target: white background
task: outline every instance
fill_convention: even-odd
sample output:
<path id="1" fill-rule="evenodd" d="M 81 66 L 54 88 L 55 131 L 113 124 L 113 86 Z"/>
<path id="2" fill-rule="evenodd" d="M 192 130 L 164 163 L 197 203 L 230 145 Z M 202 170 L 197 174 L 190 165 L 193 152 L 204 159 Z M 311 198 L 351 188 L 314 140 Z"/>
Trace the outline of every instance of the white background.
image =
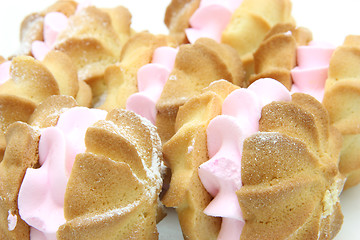
<path id="1" fill-rule="evenodd" d="M 345 36 L 349 34 L 360 34 L 360 0 L 293 0 L 293 15 L 299 26 L 303 26 L 308 28 L 312 31 L 315 40 L 324 40 L 339 46 L 343 41 Z M 6 57 L 15 53 L 19 45 L 19 27 L 22 20 L 27 14 L 41 10 L 56 0 L 12 0 L 4 2 L 0 9 L 0 55 Z M 119 5 L 127 6 L 133 16 L 132 21 L 132 26 L 136 31 L 144 30 L 148 30 L 153 33 L 167 33 L 167 29 L 163 23 L 164 12 L 170 0 L 92 0 L 93 4 L 100 7 L 109 7 Z M 360 239 L 360 185 L 343 193 L 341 197 L 341 201 L 343 212 L 345 217 L 343 228 L 335 240 L 356 240 Z M 170 211 L 170 215 L 159 225 L 160 233 L 160 239 L 181 239 L 181 235 L 174 213 Z"/>

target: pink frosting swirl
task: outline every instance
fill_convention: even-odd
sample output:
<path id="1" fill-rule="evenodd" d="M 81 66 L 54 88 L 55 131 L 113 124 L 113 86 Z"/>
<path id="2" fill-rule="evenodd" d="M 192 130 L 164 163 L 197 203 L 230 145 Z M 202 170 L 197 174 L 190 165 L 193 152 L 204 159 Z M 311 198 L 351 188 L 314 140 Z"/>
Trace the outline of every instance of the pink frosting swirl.
<path id="1" fill-rule="evenodd" d="M 190 43 L 194 43 L 198 39 L 202 37 L 210 38 L 220 43 L 222 33 L 225 29 L 231 19 L 232 14 L 241 3 L 244 0 L 202 0 L 198 9 L 194 13 L 189 21 L 191 27 L 185 30 L 186 35 Z"/>
<path id="2" fill-rule="evenodd" d="M 39 60 L 43 60 L 48 52 L 53 48 L 57 37 L 61 31 L 62 31 L 67 27 L 68 23 L 68 19 L 63 13 L 57 12 L 53 12 L 46 14 L 44 18 L 44 28 L 43 33 L 44 41 L 34 41 L 32 44 L 32 53 L 35 58 Z"/>
<path id="3" fill-rule="evenodd" d="M 293 80 L 293 84 L 291 92 L 297 92 L 306 93 L 314 97 L 321 102 L 323 98 L 324 94 L 325 83 L 328 76 L 328 72 L 329 64 L 332 54 L 335 49 L 335 47 L 327 43 L 315 42 L 310 42 L 309 46 L 299 46 L 297 49 L 297 62 L 298 66 L 291 70 L 291 75 Z"/>
<path id="4" fill-rule="evenodd" d="M 75 14 L 79 13 L 81 10 L 90 6 L 92 6 L 92 1 L 90 0 L 83 0 L 82 2 L 81 0 L 78 4 Z"/>
<path id="5" fill-rule="evenodd" d="M 138 88 L 139 92 L 131 95 L 127 100 L 126 107 L 127 110 L 130 110 L 146 118 L 154 124 L 155 124 L 156 116 L 157 112 L 156 107 L 156 103 L 160 97 L 161 93 L 168 78 L 173 68 L 175 61 L 176 55 L 179 50 L 174 48 L 168 47 L 158 47 L 154 52 L 152 60 L 152 63 L 145 65 L 138 70 L 137 76 L 138 84 Z"/>
<path id="6" fill-rule="evenodd" d="M 207 129 L 207 138 L 208 152 L 210 159 L 199 167 L 199 176 L 205 188 L 214 198 L 204 211 L 207 215 L 221 217 L 223 218 L 222 224 L 218 239 L 235 240 L 239 239 L 244 225 L 245 224 L 236 194 L 242 185 L 241 180 L 241 163 L 243 142 L 248 137 L 258 131 L 262 107 L 273 101 L 290 101 L 291 97 L 289 92 L 282 84 L 275 80 L 267 78 L 268 79 L 260 79 L 256 81 L 246 89 L 239 89 L 234 91 L 224 100 L 222 108 L 222 114 L 211 120 Z"/>
<path id="7" fill-rule="evenodd" d="M 44 26 L 43 35 L 44 41 L 34 41 L 32 44 L 32 49 L 31 49 L 33 56 L 37 59 L 41 61 L 44 59 L 48 52 L 52 50 L 54 46 L 59 33 L 66 29 L 68 25 L 68 20 L 67 16 L 60 12 L 51 12 L 46 14 L 44 18 Z M 80 2 L 77 7 L 75 14 L 79 13 L 83 9 L 91 5 L 91 0 L 86 0 Z"/>
<path id="8" fill-rule="evenodd" d="M 39 162 L 41 167 L 37 169 L 28 168 L 19 191 L 18 202 L 19 213 L 21 217 L 31 228 L 30 235 L 30 239 L 56 239 L 56 232 L 61 224 L 65 224 L 64 211 L 64 199 L 66 187 L 76 155 L 86 151 L 84 139 L 87 128 L 94 123 L 100 120 L 105 119 L 107 112 L 102 110 L 77 107 L 68 110 L 61 115 L 56 126 L 43 129 L 39 143 Z"/>
<path id="9" fill-rule="evenodd" d="M 11 61 L 6 61 L 1 64 L 0 65 L 0 86 L 4 83 L 10 79 L 10 71 Z"/>

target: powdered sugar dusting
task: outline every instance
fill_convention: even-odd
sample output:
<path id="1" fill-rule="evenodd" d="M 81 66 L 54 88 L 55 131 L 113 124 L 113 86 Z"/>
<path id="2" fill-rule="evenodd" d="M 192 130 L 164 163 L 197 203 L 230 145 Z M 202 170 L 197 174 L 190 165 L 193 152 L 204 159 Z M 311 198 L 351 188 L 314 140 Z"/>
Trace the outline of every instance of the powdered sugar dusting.
<path id="1" fill-rule="evenodd" d="M 190 153 L 194 150 L 195 140 L 196 139 L 192 139 L 191 141 L 191 145 L 188 146 L 188 153 Z"/>
<path id="2" fill-rule="evenodd" d="M 145 185 L 148 190 L 146 194 L 150 197 L 153 197 L 162 186 L 161 170 L 160 172 L 162 155 L 161 146 L 161 142 L 160 138 L 157 133 L 156 128 L 150 121 L 143 117 L 135 113 L 126 115 L 134 122 L 134 126 L 128 125 L 123 125 L 119 126 L 111 121 L 104 121 L 102 127 L 109 131 L 124 137 L 126 139 L 131 143 L 137 151 L 142 163 L 146 175 L 146 179 L 139 179 L 140 182 Z M 148 130 L 143 133 L 145 134 L 149 134 L 150 142 L 145 144 L 150 144 L 151 147 L 150 152 L 148 147 L 144 147 L 144 143 L 138 142 L 143 140 L 134 138 L 133 134 L 135 130 L 132 128 L 136 126 L 140 128 L 144 127 Z M 120 115 L 127 113 L 123 111 Z"/>
<path id="3" fill-rule="evenodd" d="M 177 76 L 175 75 L 170 75 L 169 78 L 170 81 L 176 81 L 177 80 Z"/>
<path id="4" fill-rule="evenodd" d="M 136 172 L 132 173 L 137 180 L 147 189 L 139 196 L 138 200 L 118 209 L 110 209 L 103 213 L 94 216 L 90 213 L 87 217 L 87 221 L 101 222 L 106 219 L 125 214 L 133 210 L 144 201 L 149 202 L 149 205 L 153 203 L 154 199 L 158 198 L 158 194 L 162 185 L 161 171 L 162 157 L 161 140 L 157 133 L 156 128 L 149 120 L 138 115 L 133 114 L 128 111 L 121 110 L 119 112 L 120 116 L 123 115 L 124 122 L 130 122 L 130 124 L 116 124 L 115 121 L 105 120 L 101 120 L 97 122 L 104 129 L 119 135 L 123 137 L 131 143 L 136 149 L 146 174 L 145 177 L 136 176 Z M 63 108 L 58 110 L 54 110 L 50 115 L 46 115 L 45 112 L 38 112 L 39 119 L 35 119 L 35 124 L 32 128 L 38 131 L 44 131 L 40 127 L 47 118 L 55 121 L 50 124 L 55 125 L 58 120 L 57 116 L 58 116 L 72 108 Z M 8 226 L 10 232 L 16 227 L 17 220 L 17 216 L 9 211 L 8 216 Z M 135 139 L 134 132 L 138 135 L 141 132 L 146 138 L 142 138 Z M 148 142 L 144 142 L 144 139 L 147 139 Z"/>
<path id="5" fill-rule="evenodd" d="M 153 147 L 151 150 L 151 164 L 149 168 L 148 167 L 146 163 L 144 161 L 144 157 L 148 156 L 148 153 L 139 151 L 139 153 L 143 162 L 143 164 L 147 174 L 147 176 L 152 183 L 148 185 L 150 193 L 152 196 L 156 193 L 157 189 L 160 189 L 162 185 L 162 180 L 160 171 L 162 154 L 161 147 L 161 141 L 159 136 L 156 130 L 156 127 L 147 119 L 135 113 L 135 117 L 136 115 L 140 120 L 140 124 L 147 128 L 150 135 L 150 140 Z M 153 187 L 150 186 L 153 185 Z"/>
<path id="6" fill-rule="evenodd" d="M 117 216 L 123 215 L 130 212 L 136 207 L 141 204 L 139 200 L 131 203 L 124 207 L 120 208 L 113 209 L 105 212 L 104 213 L 93 216 L 90 216 L 89 219 L 90 220 L 94 222 L 101 222 L 112 217 Z"/>
<path id="7" fill-rule="evenodd" d="M 46 113 L 46 118 L 47 120 L 52 119 L 57 121 L 54 122 L 50 122 L 49 121 L 50 125 L 55 126 L 60 115 L 69 110 L 71 108 L 67 108 L 55 109 L 54 107 L 53 112 L 49 113 L 48 110 L 49 109 L 45 109 L 44 108 L 43 113 Z M 44 123 L 41 120 L 43 119 L 37 119 L 31 123 L 33 128 L 35 128 L 38 130 L 36 131 L 42 132 L 43 129 L 39 127 Z M 45 115 L 41 113 L 38 115 L 43 116 Z M 37 111 L 38 111 L 38 109 L 34 110 Z"/>
<path id="8" fill-rule="evenodd" d="M 28 55 L 31 50 L 32 43 L 33 39 L 35 39 L 39 32 L 41 32 L 43 28 L 43 17 L 39 15 L 35 15 L 37 16 L 33 16 L 33 19 L 31 25 L 26 28 L 22 29 L 21 32 L 22 39 L 21 40 L 21 45 L 19 49 L 15 55 L 19 56 L 22 55 Z"/>
<path id="9" fill-rule="evenodd" d="M 97 108 L 103 105 L 105 103 L 108 93 L 107 95 L 107 91 L 105 91 L 99 98 L 97 102 L 94 104 L 94 108 Z M 83 78 L 85 78 L 84 76 Z"/>
<path id="10" fill-rule="evenodd" d="M 151 144 L 154 147 L 150 150 L 152 151 L 151 156 L 151 165 L 149 169 L 145 163 L 143 163 L 148 177 L 154 184 L 154 188 L 149 190 L 151 191 L 151 194 L 155 194 L 156 190 L 156 189 L 160 189 L 162 185 L 162 180 L 160 171 L 161 165 L 162 152 L 161 145 L 161 141 L 159 136 L 156 130 L 156 127 L 147 119 L 137 114 L 135 115 L 140 118 L 141 124 L 147 128 L 150 134 Z"/>
<path id="11" fill-rule="evenodd" d="M 12 212 L 10 209 L 8 212 L 7 222 L 8 220 L 8 229 L 9 231 L 13 231 L 15 228 L 17 224 L 17 215 L 12 213 Z"/>

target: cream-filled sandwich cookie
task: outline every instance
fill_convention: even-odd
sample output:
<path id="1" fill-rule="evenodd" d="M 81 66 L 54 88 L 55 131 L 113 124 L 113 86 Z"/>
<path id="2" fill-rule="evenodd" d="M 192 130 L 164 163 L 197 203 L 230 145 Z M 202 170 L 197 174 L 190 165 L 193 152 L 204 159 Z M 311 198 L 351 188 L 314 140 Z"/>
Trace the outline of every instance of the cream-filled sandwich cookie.
<path id="1" fill-rule="evenodd" d="M 183 105 L 187 100 L 199 93 L 212 82 L 221 79 L 225 79 L 239 86 L 246 86 L 244 75 L 244 71 L 242 63 L 235 50 L 225 44 L 220 44 L 213 40 L 208 38 L 201 38 L 193 44 L 187 44 L 181 45 L 175 59 L 174 66 L 164 86 L 160 96 L 156 104 L 157 112 L 156 126 L 157 126 L 161 137 L 164 143 L 174 134 L 174 126 L 175 120 L 179 107 Z"/>
<path id="2" fill-rule="evenodd" d="M 35 110 L 32 122 L 33 126 L 18 122 L 11 125 L 7 136 L 9 144 L 6 149 L 4 159 L 1 164 L 2 180 L 1 199 L 4 203 L 1 210 L 2 214 L 1 235 L 8 239 L 16 239 L 20 236 L 24 239 L 42 237 L 46 239 L 74 239 L 78 238 L 99 239 L 135 238 L 140 239 L 157 239 L 156 225 L 159 207 L 159 194 L 162 186 L 161 169 L 162 158 L 160 141 L 154 127 L 145 119 L 131 112 L 123 110 L 114 110 L 109 113 L 103 110 L 74 107 L 75 101 L 68 97 L 54 96 Z M 17 145 L 25 142 L 12 138 L 18 129 L 27 134 L 21 138 L 28 139 L 27 145 Z M 34 153 L 30 159 L 22 157 L 14 151 Z"/>
<path id="3" fill-rule="evenodd" d="M 112 8 L 98 8 L 94 6 L 88 1 L 83 1 L 78 4 L 75 2 L 58 1 L 42 12 L 35 14 L 38 18 L 31 20 L 31 25 L 36 23 L 41 25 L 29 31 L 38 31 L 37 35 L 42 35 L 33 40 L 31 33 L 28 40 L 24 40 L 27 44 L 31 44 L 31 53 L 36 59 L 43 60 L 50 50 L 57 50 L 66 54 L 71 59 L 80 80 L 85 82 L 90 85 L 94 96 L 97 98 L 99 85 L 104 85 L 104 73 L 106 68 L 110 65 L 118 63 L 121 57 L 122 49 L 132 34 L 131 25 L 131 13 L 125 8 L 120 6 Z"/>
<path id="4" fill-rule="evenodd" d="M 76 69 L 73 66 L 71 61 L 67 55 L 58 51 L 51 51 L 42 62 L 29 56 L 23 56 L 15 57 L 10 61 L 6 61 L 0 64 L 0 87 L 1 121 L 0 119 L 1 131 L 0 137 L 1 145 L 1 157 L 5 147 L 5 141 L 4 134 L 8 126 L 15 121 L 20 121 L 27 122 L 32 113 L 38 104 L 47 98 L 53 95 L 66 95 L 74 97 L 81 106 L 90 106 L 92 96 L 90 87 L 82 81 L 78 81 Z"/>
<path id="5" fill-rule="evenodd" d="M 312 34 L 308 29 L 301 27 L 296 27 L 295 25 L 287 23 L 287 24 L 280 23 L 275 25 L 267 34 L 265 38 L 254 53 L 253 55 L 254 59 L 254 73 L 250 76 L 249 81 L 250 84 L 258 79 L 265 78 L 272 78 L 280 82 L 290 90 L 292 89 L 293 80 L 291 72 L 297 64 L 297 47 L 307 45 L 312 39 Z"/>
<path id="6" fill-rule="evenodd" d="M 285 83 L 280 76 L 277 79 L 294 92 L 300 92 L 310 94 L 323 103 L 325 107 L 329 112 L 331 123 L 340 130 L 344 138 L 344 144 L 341 152 L 340 163 L 340 170 L 347 178 L 346 189 L 359 183 L 358 171 L 357 145 L 357 128 L 356 117 L 359 111 L 356 108 L 356 104 L 352 103 L 356 98 L 357 93 L 356 80 L 357 77 L 356 68 L 353 64 L 356 60 L 356 53 L 358 38 L 357 36 L 348 36 L 345 41 L 343 46 L 336 47 L 333 45 L 325 42 L 311 41 L 306 44 L 297 46 L 295 53 L 293 43 L 291 46 L 291 51 L 287 50 L 290 44 L 286 44 L 280 41 L 264 42 L 255 54 L 255 66 L 260 66 L 257 68 L 265 70 L 257 75 L 261 76 L 266 73 L 266 69 L 272 69 L 276 66 L 293 65 L 293 58 L 296 57 L 296 64 L 290 71 L 288 69 L 286 74 L 291 73 L 290 77 Z M 290 35 L 285 33 L 283 38 L 289 38 Z M 276 55 L 274 52 L 280 53 L 284 50 L 284 54 Z M 267 50 L 271 44 L 274 50 Z M 290 52 L 292 51 L 291 57 L 286 58 Z M 273 64 L 280 62 L 284 64 Z"/>
<path id="7" fill-rule="evenodd" d="M 274 80 L 265 79 L 257 81 L 247 89 L 233 90 L 223 101 L 223 105 L 218 108 L 222 115 L 213 114 L 207 121 L 199 121 L 205 114 L 196 114 L 197 108 L 185 115 L 183 120 L 177 119 L 183 123 L 174 136 L 164 147 L 165 160 L 172 170 L 172 179 L 169 191 L 165 194 L 164 203 L 177 208 L 184 236 L 193 239 L 199 239 L 213 231 L 203 239 L 240 239 L 262 239 L 311 238 L 330 239 L 334 237 L 341 227 L 342 219 L 339 198 L 345 178 L 339 173 L 338 164 L 341 145 L 339 134 L 329 123 L 329 119 L 323 106 L 311 96 L 297 93 L 290 98 L 290 93 L 283 85 Z M 203 211 L 209 215 L 207 222 L 195 215 Z M 201 132 L 202 140 L 190 136 L 196 130 Z M 203 186 L 198 186 L 193 179 L 201 180 Z M 187 224 L 186 219 L 192 219 L 196 224 Z M 199 231 L 197 225 L 202 224 L 205 231 Z M 201 123 L 206 125 L 205 130 L 196 125 Z M 209 195 L 199 194 L 206 188 Z M 200 176 L 194 176 L 197 171 Z M 208 203 L 204 208 L 204 201 Z M 203 163 L 199 165 L 200 158 Z M 293 224 L 288 226 L 290 220 Z M 188 109 L 192 109 L 191 104 Z"/>
<path id="8" fill-rule="evenodd" d="M 153 76 L 147 76 L 149 73 L 145 73 L 145 79 L 143 71 L 149 67 L 148 64 L 155 63 L 159 55 L 161 55 L 161 49 L 163 48 L 175 49 L 176 45 L 173 39 L 165 35 L 156 35 L 146 32 L 139 32 L 141 33 L 136 33 L 127 41 L 122 49 L 119 61 L 115 64 L 110 65 L 106 67 L 103 80 L 94 81 L 92 87 L 94 95 L 93 102 L 93 106 L 97 108 L 108 110 L 108 111 L 114 108 L 127 108 L 129 97 L 145 90 L 143 82 L 146 81 L 152 86 L 156 85 L 157 79 Z M 174 54 L 170 53 L 171 57 L 161 60 L 165 65 L 173 65 L 170 63 L 174 62 Z M 137 101 L 130 100 L 130 105 L 134 106 Z M 139 108 L 146 110 L 148 106 L 142 106 Z M 165 76 L 162 81 L 163 82 L 167 81 L 167 77 Z M 160 88 L 157 92 L 160 94 L 163 88 Z M 130 106 L 129 110 L 134 110 L 136 109 Z M 169 67 L 168 71 L 171 71 L 170 66 Z M 160 54 L 156 53 L 160 51 Z"/>
<path id="9" fill-rule="evenodd" d="M 175 36 L 179 42 L 195 42 L 198 38 L 207 37 L 229 45 L 236 49 L 243 62 L 248 78 L 253 72 L 253 54 L 256 50 L 270 29 L 275 25 L 279 23 L 295 23 L 291 15 L 291 2 L 286 0 L 265 1 L 243 0 L 216 1 L 200 0 L 194 0 L 192 1 L 172 1 L 168 7 L 165 17 L 165 22 L 169 29 L 171 35 Z"/>

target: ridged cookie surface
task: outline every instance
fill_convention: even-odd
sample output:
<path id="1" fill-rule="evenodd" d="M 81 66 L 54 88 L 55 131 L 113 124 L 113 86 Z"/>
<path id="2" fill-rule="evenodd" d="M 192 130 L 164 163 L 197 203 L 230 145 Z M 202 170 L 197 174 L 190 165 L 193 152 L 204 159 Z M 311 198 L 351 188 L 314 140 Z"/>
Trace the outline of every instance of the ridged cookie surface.
<path id="1" fill-rule="evenodd" d="M 156 217 L 158 205 L 158 198 L 162 184 L 160 169 L 162 158 L 161 143 L 154 127 L 146 120 L 129 111 L 121 110 L 113 110 L 107 116 L 106 120 L 98 122 L 88 129 L 85 140 L 87 148 L 86 152 L 77 156 L 66 190 L 64 212 L 67 222 L 58 229 L 58 239 L 158 239 L 158 234 L 156 228 Z"/>
<path id="2" fill-rule="evenodd" d="M 360 97 L 360 72 L 357 66 L 360 62 L 360 50 L 359 46 L 360 40 L 359 36 L 350 35 L 345 40 L 344 44 L 336 49 L 330 61 L 328 80 L 326 80 L 325 93 L 323 103 L 329 113 L 331 123 L 341 132 L 344 138 L 344 142 L 340 159 L 340 171 L 348 177 L 345 186 L 345 189 L 360 183 L 360 156 L 358 150 L 360 146 L 360 109 L 359 105 Z"/>
<path id="3" fill-rule="evenodd" d="M 242 162 L 242 179 L 243 185 L 237 193 L 245 221 L 245 225 L 241 237 L 243 239 L 332 239 L 340 229 L 343 217 L 341 211 L 339 198 L 345 179 L 339 172 L 338 166 L 341 143 L 339 133 L 330 124 L 328 116 L 323 106 L 309 95 L 301 94 L 293 94 L 291 103 L 277 102 L 270 103 L 263 108 L 260 123 L 260 132 L 246 139 L 244 143 Z"/>
<path id="4" fill-rule="evenodd" d="M 226 45 L 218 43 L 211 39 L 203 38 L 198 40 L 193 44 L 181 45 L 176 58 L 174 67 L 158 101 L 156 106 L 158 111 L 157 120 L 156 124 L 159 129 L 159 134 L 164 142 L 170 138 L 174 133 L 174 125 L 177 112 L 179 107 L 183 105 L 187 100 L 199 93 L 212 82 L 221 79 L 225 79 L 239 86 L 245 86 L 244 73 L 241 61 L 234 50 Z"/>
<path id="5" fill-rule="evenodd" d="M 216 239 L 218 233 L 220 229 L 221 219 L 208 216 L 203 212 L 206 207 L 210 202 L 212 198 L 203 186 L 198 175 L 198 169 L 201 164 L 208 160 L 206 130 L 210 120 L 221 113 L 221 106 L 224 99 L 228 94 L 238 88 L 238 87 L 224 80 L 222 81 L 216 81 L 207 88 L 203 90 L 202 94 L 195 96 L 185 103 L 179 110 L 176 120 L 176 134 L 163 146 L 164 158 L 166 163 L 171 170 L 172 175 L 169 189 L 163 197 L 162 202 L 168 207 L 175 207 L 178 214 L 181 227 L 185 238 L 190 239 Z"/>

